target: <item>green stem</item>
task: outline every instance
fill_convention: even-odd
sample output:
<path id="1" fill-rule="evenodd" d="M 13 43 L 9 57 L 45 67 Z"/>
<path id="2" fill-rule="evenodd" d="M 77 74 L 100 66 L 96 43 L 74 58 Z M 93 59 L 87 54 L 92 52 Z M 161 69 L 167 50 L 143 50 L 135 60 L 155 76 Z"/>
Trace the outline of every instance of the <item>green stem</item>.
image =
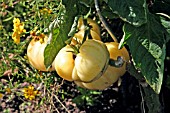
<path id="1" fill-rule="evenodd" d="M 94 0 L 95 4 L 95 7 L 100 20 L 102 23 L 104 27 L 110 35 L 115 42 L 118 42 L 115 36 L 114 35 L 114 34 L 109 26 L 103 17 L 100 11 L 99 5 L 98 4 L 98 0 Z"/>
<path id="2" fill-rule="evenodd" d="M 145 96 L 144 95 L 144 99 L 148 108 L 148 113 L 163 113 L 162 108 L 162 106 L 159 99 L 159 94 L 156 94 L 150 86 L 148 85 L 147 87 L 143 87 Z"/>

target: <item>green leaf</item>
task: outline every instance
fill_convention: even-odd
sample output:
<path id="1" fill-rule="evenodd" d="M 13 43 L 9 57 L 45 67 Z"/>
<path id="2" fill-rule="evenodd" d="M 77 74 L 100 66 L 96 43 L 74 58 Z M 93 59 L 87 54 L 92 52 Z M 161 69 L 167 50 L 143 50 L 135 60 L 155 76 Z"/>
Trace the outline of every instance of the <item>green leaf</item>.
<path id="1" fill-rule="evenodd" d="M 58 52 L 65 44 L 63 38 L 64 40 L 64 38 L 60 36 L 60 32 L 62 32 L 58 29 L 60 28 L 56 29 L 54 29 L 53 32 L 53 37 L 51 43 L 47 45 L 44 52 L 44 56 L 45 62 L 44 62 L 47 68 L 51 65 L 55 57 Z"/>
<path id="2" fill-rule="evenodd" d="M 125 21 L 133 25 L 138 26 L 142 25 L 142 24 L 146 23 L 146 15 L 145 0 L 108 0 L 108 4 L 112 10 L 114 14 L 115 13 L 118 14 L 120 17 L 121 18 Z"/>
<path id="3" fill-rule="evenodd" d="M 101 12 L 103 16 L 104 17 L 112 19 L 116 18 L 120 18 L 119 17 L 117 14 L 113 13 L 112 14 L 112 10 L 111 12 L 106 9 L 107 10 L 103 9 Z"/>
<path id="4" fill-rule="evenodd" d="M 170 40 L 170 16 L 167 15 L 166 16 L 168 16 L 168 17 L 166 17 L 164 16 L 164 17 L 160 17 L 161 20 L 161 23 L 165 28 L 167 30 L 167 33 L 165 34 L 166 35 L 166 42 L 168 42 Z M 163 14 L 164 15 L 164 14 Z"/>
<path id="5" fill-rule="evenodd" d="M 101 12 L 103 16 L 103 17 L 112 19 L 116 18 L 120 18 L 118 17 L 120 16 L 112 12 L 111 8 L 107 5 L 106 6 L 101 8 Z"/>
<path id="6" fill-rule="evenodd" d="M 165 51 L 166 47 L 165 44 L 164 33 L 166 32 L 165 28 L 161 25 L 159 18 L 152 14 L 148 14 L 147 19 L 148 20 L 147 23 L 139 27 L 135 27 L 129 24 L 125 24 L 124 28 L 124 32 L 125 32 L 124 38 L 129 46 L 136 68 L 138 68 L 141 72 L 144 77 L 148 83 L 153 89 L 156 93 L 160 93 L 163 78 L 164 66 L 164 61 L 166 52 Z"/>
<path id="7" fill-rule="evenodd" d="M 92 2 L 93 4 L 93 1 L 85 0 L 86 1 L 82 0 L 79 0 L 78 9 L 77 8 L 79 15 L 86 15 L 91 13 L 91 7 L 89 6 L 93 6 Z"/>
<path id="8" fill-rule="evenodd" d="M 13 19 L 13 16 L 9 17 L 3 20 L 3 22 L 5 22 L 9 21 Z"/>
<path id="9" fill-rule="evenodd" d="M 50 26 L 50 34 L 52 34 L 48 37 L 52 37 L 52 41 L 51 39 L 49 39 L 48 44 L 45 49 L 44 54 L 44 63 L 47 68 L 51 65 L 60 49 L 66 45 L 65 42 L 68 38 L 68 34 L 70 30 L 74 20 L 75 15 L 76 17 L 77 11 L 77 0 L 63 0 L 62 3 L 65 7 L 65 11 L 66 11 L 63 16 L 59 18 L 62 22 L 59 22 L 62 24 L 58 26 Z M 62 21 L 60 18 L 64 19 Z M 58 21 L 57 19 L 56 21 Z M 55 25 L 55 22 L 54 23 Z"/>
<path id="10" fill-rule="evenodd" d="M 85 100 L 84 101 L 85 96 L 83 95 L 79 95 L 77 96 L 74 98 L 73 98 L 72 102 L 76 103 L 76 105 L 81 106 L 83 106 L 85 103 L 84 104 Z"/>

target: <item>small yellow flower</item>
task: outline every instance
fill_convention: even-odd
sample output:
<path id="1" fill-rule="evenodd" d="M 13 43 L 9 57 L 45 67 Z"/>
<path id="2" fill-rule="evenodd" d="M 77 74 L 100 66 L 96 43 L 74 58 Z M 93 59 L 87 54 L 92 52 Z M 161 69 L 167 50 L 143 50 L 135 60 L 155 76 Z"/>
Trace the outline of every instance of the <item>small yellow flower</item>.
<path id="1" fill-rule="evenodd" d="M 14 27 L 13 31 L 12 38 L 16 44 L 20 43 L 20 38 L 23 32 L 24 34 L 26 31 L 24 28 L 24 23 L 21 23 L 19 19 L 20 18 L 14 18 L 13 23 L 13 27 Z"/>
<path id="2" fill-rule="evenodd" d="M 40 10 L 41 13 L 46 14 L 46 13 L 51 14 L 52 12 L 52 10 L 51 9 L 43 8 L 44 9 Z"/>
<path id="3" fill-rule="evenodd" d="M 0 99 L 3 98 L 4 95 L 1 93 L 0 94 Z"/>
<path id="4" fill-rule="evenodd" d="M 14 18 L 13 22 L 15 26 L 19 26 L 20 25 L 20 21 L 19 18 Z"/>
<path id="5" fill-rule="evenodd" d="M 19 44 L 20 42 L 20 36 L 17 32 L 13 32 L 12 37 L 12 38 L 16 44 Z"/>
<path id="6" fill-rule="evenodd" d="M 38 93 L 38 91 L 33 89 L 35 88 L 31 85 L 29 86 L 27 87 L 29 88 L 24 88 L 23 90 L 25 98 L 31 100 L 35 99 L 35 97 Z"/>
<path id="7" fill-rule="evenodd" d="M 9 95 L 11 93 L 11 89 L 9 88 L 5 88 L 5 90 Z"/>

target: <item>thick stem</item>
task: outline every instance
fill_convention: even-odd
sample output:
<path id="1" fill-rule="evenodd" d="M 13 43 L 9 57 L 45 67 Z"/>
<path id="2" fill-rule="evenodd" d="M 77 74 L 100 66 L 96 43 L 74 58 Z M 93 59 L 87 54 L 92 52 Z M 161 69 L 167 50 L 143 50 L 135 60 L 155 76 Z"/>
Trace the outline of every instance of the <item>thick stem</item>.
<path id="1" fill-rule="evenodd" d="M 143 92 L 145 94 L 141 94 L 145 96 L 143 97 L 147 107 L 148 107 L 148 113 L 163 113 L 162 105 L 161 104 L 159 98 L 159 94 L 156 94 L 153 90 L 146 82 L 147 81 L 143 81 L 145 80 L 141 73 L 140 73 L 136 70 L 134 65 L 130 63 L 127 63 L 127 71 L 133 76 L 137 79 L 142 87 L 143 91 Z M 145 109 L 143 107 L 142 109 L 143 113 L 145 113 Z M 140 104 L 144 104 L 143 102 Z M 140 92 L 142 93 L 142 91 Z"/>
<path id="2" fill-rule="evenodd" d="M 100 20 L 102 23 L 104 27 L 110 35 L 115 42 L 118 42 L 115 36 L 114 35 L 114 34 L 105 20 L 102 15 L 99 8 L 98 1 L 99 0 L 94 0 L 95 3 L 95 7 Z"/>
<path id="3" fill-rule="evenodd" d="M 143 87 L 145 96 L 144 95 L 144 99 L 148 108 L 148 113 L 164 113 L 163 110 L 162 106 L 159 99 L 159 94 L 156 94 L 150 86 L 146 86 L 148 87 Z"/>

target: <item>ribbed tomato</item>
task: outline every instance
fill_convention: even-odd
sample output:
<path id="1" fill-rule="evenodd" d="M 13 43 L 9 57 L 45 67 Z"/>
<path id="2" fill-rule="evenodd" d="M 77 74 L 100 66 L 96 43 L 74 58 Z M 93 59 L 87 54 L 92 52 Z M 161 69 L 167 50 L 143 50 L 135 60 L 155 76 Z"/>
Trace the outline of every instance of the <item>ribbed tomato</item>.
<path id="1" fill-rule="evenodd" d="M 116 72 L 118 71 L 120 75 L 120 76 L 124 75 L 124 74 L 126 71 L 126 61 L 127 63 L 130 59 L 129 54 L 126 48 L 124 47 L 120 49 L 118 49 L 119 43 L 115 42 L 108 42 L 110 43 L 105 43 L 107 47 L 110 54 L 110 58 L 114 60 L 117 60 L 117 57 L 120 56 L 122 57 L 125 62 L 122 67 L 118 68 L 112 66 L 112 69 L 113 67 Z"/>
<path id="2" fill-rule="evenodd" d="M 75 70 L 73 74 L 74 81 L 77 76 L 79 77 L 81 81 L 86 81 L 84 82 L 90 81 L 96 78 L 98 75 L 100 73 L 105 70 L 102 70 L 107 67 L 109 59 L 109 53 L 106 46 L 103 42 L 96 40 L 92 40 L 88 39 L 90 40 L 86 40 L 82 45 L 79 50 L 80 53 L 78 53 L 76 58 L 75 61 Z"/>
<path id="3" fill-rule="evenodd" d="M 74 80 L 72 78 L 72 73 L 74 66 L 74 60 L 73 49 L 68 45 L 66 46 L 60 50 L 55 59 L 55 67 L 56 71 L 60 77 L 61 77 L 66 80 L 70 81 Z"/>
<path id="4" fill-rule="evenodd" d="M 61 49 L 57 55 L 55 59 L 55 68 L 58 75 L 66 80 L 71 81 L 75 80 L 82 81 L 89 81 L 95 78 L 99 74 L 103 71 L 105 71 L 104 69 L 108 66 L 109 54 L 109 53 L 106 46 L 103 42 L 96 40 L 88 39 L 90 40 L 86 40 L 81 46 L 79 50 L 79 53 L 75 56 L 73 53 L 73 49 L 68 45 Z"/>
<path id="5" fill-rule="evenodd" d="M 107 88 L 117 81 L 120 77 L 121 76 L 126 72 L 126 62 L 128 62 L 130 58 L 129 55 L 129 54 L 125 47 L 121 48 L 123 49 L 118 49 L 118 46 L 119 44 L 115 42 L 109 42 L 111 43 L 106 43 L 106 45 L 110 54 L 110 59 L 117 60 L 117 57 L 120 56 L 122 57 L 125 62 L 122 67 L 116 68 L 118 67 L 114 67 L 109 65 L 105 73 L 98 79 L 89 83 L 87 83 L 76 81 L 75 82 L 78 86 L 89 89 L 98 90 L 103 90 Z"/>

